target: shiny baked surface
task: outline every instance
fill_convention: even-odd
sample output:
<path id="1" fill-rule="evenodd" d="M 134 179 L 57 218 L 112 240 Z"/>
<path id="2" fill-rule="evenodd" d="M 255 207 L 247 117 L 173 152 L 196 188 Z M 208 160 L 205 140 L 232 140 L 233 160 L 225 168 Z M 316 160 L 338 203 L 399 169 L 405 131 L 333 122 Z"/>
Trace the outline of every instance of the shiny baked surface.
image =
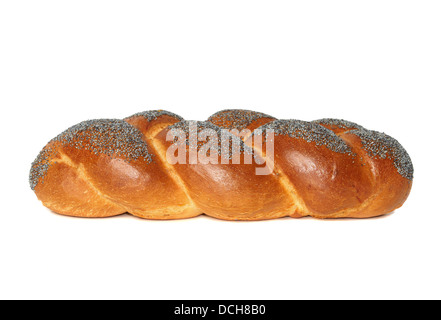
<path id="1" fill-rule="evenodd" d="M 343 217 L 364 218 L 384 215 L 402 206 L 410 193 L 413 177 L 412 161 L 404 148 L 394 139 L 385 134 L 369 130 L 349 121 L 334 119 L 324 119 L 311 122 L 296 120 L 278 120 L 269 115 L 247 110 L 224 110 L 213 115 L 205 122 L 188 122 L 178 115 L 162 110 L 138 113 L 123 120 L 89 120 L 73 126 L 49 142 L 33 163 L 30 174 L 30 186 L 45 206 L 60 214 L 82 217 L 107 217 L 127 213 L 149 219 L 175 219 L 188 218 L 204 214 L 225 220 L 262 220 L 289 216 L 294 217 L 339 218 Z M 222 148 L 210 150 L 212 156 L 220 158 L 218 163 L 171 163 L 167 159 L 167 151 L 174 144 L 167 137 L 171 130 L 180 130 L 186 134 L 188 152 L 191 142 L 189 138 L 192 124 L 198 132 L 209 129 L 221 136 L 224 130 L 248 130 L 249 134 L 239 135 L 231 134 L 231 139 L 242 153 L 251 153 L 263 162 L 272 163 L 272 172 L 266 175 L 256 175 L 257 162 L 235 164 L 222 162 Z M 255 135 L 264 135 L 263 145 L 259 146 L 255 144 Z M 274 156 L 267 154 L 269 140 L 273 144 Z M 274 134 L 272 140 L 265 139 L 266 131 Z M 198 142 L 198 150 L 206 146 L 207 142 Z"/>

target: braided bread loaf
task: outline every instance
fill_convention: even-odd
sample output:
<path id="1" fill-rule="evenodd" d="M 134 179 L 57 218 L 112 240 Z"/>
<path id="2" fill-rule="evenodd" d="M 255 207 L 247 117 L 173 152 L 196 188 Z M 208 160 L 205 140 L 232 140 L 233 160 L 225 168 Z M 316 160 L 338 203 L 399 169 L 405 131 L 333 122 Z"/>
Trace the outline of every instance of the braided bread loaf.
<path id="1" fill-rule="evenodd" d="M 215 114 L 204 122 L 189 122 L 174 114 L 160 110 L 136 114 L 123 120 L 96 120 L 86 121 L 72 127 L 49 142 L 33 163 L 30 174 L 30 186 L 45 206 L 60 214 L 82 217 L 108 217 L 128 212 L 139 217 L 151 219 L 174 219 L 194 217 L 203 214 L 226 220 L 261 220 L 288 216 L 295 217 L 339 218 L 344 217 L 365 218 L 386 214 L 401 206 L 408 197 L 412 185 L 413 167 L 408 154 L 396 140 L 382 133 L 367 130 L 357 124 L 341 120 L 326 119 L 309 122 L 294 120 L 279 120 L 261 113 L 243 110 L 226 110 Z M 220 136 L 227 130 L 235 129 L 228 138 L 231 143 L 227 148 L 218 146 L 205 149 L 211 139 L 191 141 L 191 127 L 200 133 L 209 128 Z M 180 163 L 171 161 L 167 152 L 172 148 L 185 148 L 185 160 L 191 158 L 192 146 L 217 161 Z M 254 160 L 250 163 L 230 161 L 233 149 L 238 151 L 241 160 L 251 153 Z M 185 132 L 180 143 L 168 137 L 172 131 Z M 272 169 L 265 174 L 256 174 L 256 169 L 266 166 Z M 268 152 L 272 147 L 274 156 L 270 157 Z M 262 144 L 256 144 L 260 135 Z M 250 129 L 241 134 L 242 129 Z"/>

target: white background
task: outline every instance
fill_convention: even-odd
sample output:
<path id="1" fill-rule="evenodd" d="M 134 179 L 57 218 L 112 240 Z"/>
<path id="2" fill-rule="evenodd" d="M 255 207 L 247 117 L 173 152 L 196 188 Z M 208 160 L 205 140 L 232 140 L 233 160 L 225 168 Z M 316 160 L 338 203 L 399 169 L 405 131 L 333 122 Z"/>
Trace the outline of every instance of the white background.
<path id="1" fill-rule="evenodd" d="M 440 140 L 438 111 L 441 106 L 441 2 L 437 1 L 241 1 L 15 1 L 0 1 L 0 90 L 2 153 L 1 157 L 0 270 L 0 298 L 89 299 L 380 299 L 441 298 L 441 283 L 439 183 Z M 415 168 L 414 188 L 404 207 L 385 217 L 376 219 L 324 221 L 311 219 L 287 219 L 259 222 L 227 222 L 204 217 L 181 221 L 146 221 L 127 215 L 113 218 L 89 220 L 59 216 L 44 208 L 30 189 L 27 180 L 31 162 L 50 139 L 73 124 L 92 118 L 123 118 L 138 111 L 162 108 L 179 114 L 188 119 L 202 120 L 223 108 L 247 108 L 269 113 L 277 117 L 310 120 L 326 117 L 342 118 L 357 122 L 368 128 L 386 132 L 399 140 L 411 155 Z"/>

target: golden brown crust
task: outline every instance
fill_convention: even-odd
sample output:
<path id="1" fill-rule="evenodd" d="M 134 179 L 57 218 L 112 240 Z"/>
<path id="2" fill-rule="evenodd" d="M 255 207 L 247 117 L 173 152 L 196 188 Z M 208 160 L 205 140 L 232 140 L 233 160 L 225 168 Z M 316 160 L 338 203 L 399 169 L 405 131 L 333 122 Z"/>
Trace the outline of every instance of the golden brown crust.
<path id="1" fill-rule="evenodd" d="M 179 116 L 162 110 L 139 113 L 125 119 L 125 121 L 129 123 L 141 131 L 153 157 L 154 166 L 147 168 L 150 174 L 149 181 L 144 182 L 143 185 L 148 185 L 150 189 L 140 193 L 140 197 L 151 201 L 151 208 L 144 208 L 142 211 L 138 210 L 132 213 L 142 218 L 161 219 L 166 219 L 189 218 L 199 215 L 203 212 L 196 206 L 188 195 L 185 186 L 183 186 L 179 176 L 170 172 L 170 168 L 163 156 L 165 152 L 162 149 L 156 150 L 161 147 L 153 138 L 160 132 L 169 126 L 184 120 Z M 169 212 L 165 212 L 157 202 L 169 204 Z"/>
<path id="2" fill-rule="evenodd" d="M 108 217 L 118 215 L 126 212 L 126 209 L 105 198 L 100 191 L 95 188 L 80 166 L 72 162 L 65 156 L 61 155 L 53 159 L 53 163 L 46 176 L 44 183 L 39 183 L 34 190 L 37 196 L 45 206 L 54 211 L 61 214 L 82 217 Z"/>
<path id="3" fill-rule="evenodd" d="M 275 161 L 296 189 L 300 198 L 304 201 L 312 216 L 319 217 L 325 217 L 345 209 L 358 206 L 372 194 L 373 188 L 372 176 L 363 168 L 363 164 L 359 157 L 351 154 L 343 154 L 334 152 L 323 146 L 312 148 L 310 144 L 302 139 L 297 139 L 280 135 L 275 137 Z"/>
<path id="4" fill-rule="evenodd" d="M 297 218 L 305 216 L 320 218 L 366 218 L 386 214 L 398 208 L 406 201 L 412 185 L 413 169 L 409 156 L 397 141 L 385 135 L 343 120 L 325 119 L 309 122 L 294 120 L 278 120 L 268 115 L 246 110 L 224 110 L 210 117 L 208 121 L 195 123 L 196 127 L 213 129 L 220 134 L 220 128 L 237 130 L 233 134 L 245 129 L 257 131 L 232 141 L 240 146 L 241 164 L 222 164 L 221 149 L 212 150 L 219 164 L 172 164 L 167 161 L 166 151 L 174 143 L 166 138 L 170 130 L 189 128 L 190 124 L 177 115 L 161 110 L 138 113 L 123 120 L 99 120 L 87 121 L 71 128 L 54 139 L 44 148 L 32 165 L 30 180 L 37 197 L 50 209 L 61 214 L 82 217 L 108 217 L 128 212 L 139 217 L 151 219 L 169 219 L 190 218 L 204 213 L 216 218 L 228 220 L 262 220 L 289 216 Z M 274 134 L 274 159 L 267 153 L 266 138 L 269 131 Z M 264 166 L 255 162 L 273 165 L 274 170 L 269 175 L 256 175 L 256 169 Z M 242 162 L 247 153 L 255 155 L 254 161 L 248 164 Z M 263 146 L 256 145 L 254 138 L 260 134 L 263 138 Z M 204 146 L 207 142 L 198 142 L 198 147 Z M 186 140 L 186 151 L 191 142 Z"/>
<path id="5" fill-rule="evenodd" d="M 244 164 L 242 160 L 240 164 L 222 164 L 222 157 L 217 155 L 218 164 L 175 164 L 171 167 L 181 178 L 184 183 L 190 197 L 198 208 L 207 215 L 226 220 L 258 220 L 275 218 L 287 216 L 294 210 L 288 194 L 281 186 L 276 175 L 263 176 L 255 175 L 256 164 Z M 167 130 L 163 130 L 156 138 L 165 150 L 173 143 L 166 140 Z"/>
<path id="6" fill-rule="evenodd" d="M 371 175 L 374 182 L 373 191 L 370 197 L 357 208 L 348 211 L 346 215 L 352 217 L 363 218 L 379 216 L 389 213 L 402 206 L 409 196 L 412 185 L 412 180 L 404 177 L 398 172 L 393 159 L 387 158 L 382 158 L 377 156 L 372 157 L 364 147 L 360 138 L 353 132 L 350 131 L 341 136 L 344 140 L 350 143 L 360 158 L 362 158 Z"/>

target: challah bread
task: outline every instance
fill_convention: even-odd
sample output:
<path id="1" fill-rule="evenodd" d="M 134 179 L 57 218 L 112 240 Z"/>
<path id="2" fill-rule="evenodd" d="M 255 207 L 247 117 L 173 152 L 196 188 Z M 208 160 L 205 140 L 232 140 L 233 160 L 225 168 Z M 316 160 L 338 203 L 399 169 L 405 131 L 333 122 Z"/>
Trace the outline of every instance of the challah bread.
<path id="1" fill-rule="evenodd" d="M 289 216 L 294 217 L 339 218 L 343 217 L 362 218 L 378 216 L 391 212 L 402 205 L 409 195 L 413 178 L 413 166 L 407 153 L 397 141 L 384 134 L 367 130 L 356 124 L 342 120 L 326 119 L 310 122 L 295 120 L 278 120 L 266 114 L 245 110 L 227 110 L 216 113 L 204 122 L 187 121 L 170 112 L 160 110 L 140 113 L 122 120 L 96 120 L 86 121 L 70 128 L 48 143 L 33 163 L 30 174 L 30 186 L 45 206 L 60 214 L 82 217 L 105 217 L 128 213 L 147 219 L 173 219 L 188 218 L 204 214 L 225 220 L 263 220 Z M 184 161 L 173 158 L 184 150 Z M 230 142 L 227 146 L 221 143 L 224 137 Z M 201 139 L 207 131 L 213 134 Z M 258 169 L 266 173 L 257 175 Z"/>

